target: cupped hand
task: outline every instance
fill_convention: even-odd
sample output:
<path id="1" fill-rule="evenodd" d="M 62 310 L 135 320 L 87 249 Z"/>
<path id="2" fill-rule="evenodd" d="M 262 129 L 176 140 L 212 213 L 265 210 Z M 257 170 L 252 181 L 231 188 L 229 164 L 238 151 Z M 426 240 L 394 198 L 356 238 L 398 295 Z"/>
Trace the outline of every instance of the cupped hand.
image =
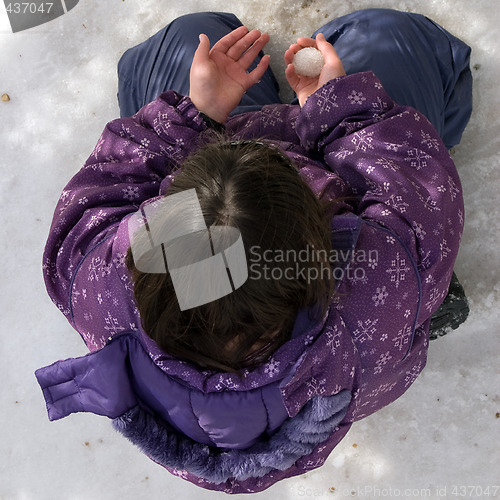
<path id="1" fill-rule="evenodd" d="M 311 38 L 299 38 L 296 44 L 292 44 L 286 52 L 284 56 L 286 65 L 285 75 L 289 84 L 296 94 L 300 105 L 302 107 L 309 96 L 333 78 L 337 78 L 346 74 L 341 61 L 335 50 L 331 44 L 327 42 L 323 34 L 319 33 L 315 39 Z M 324 65 L 319 76 L 315 77 L 310 77 L 297 74 L 292 62 L 295 55 L 298 51 L 307 47 L 313 47 L 318 49 L 322 53 L 324 61 Z"/>
<path id="2" fill-rule="evenodd" d="M 245 92 L 262 78 L 269 64 L 269 56 L 265 55 L 251 72 L 246 72 L 269 40 L 269 36 L 257 30 L 249 31 L 246 27 L 241 26 L 222 38 L 210 49 L 210 41 L 205 34 L 200 34 L 200 43 L 194 55 L 190 73 L 190 89 L 189 96 L 195 105 L 197 109 L 220 123 L 224 123 L 232 110 L 238 105 Z"/>

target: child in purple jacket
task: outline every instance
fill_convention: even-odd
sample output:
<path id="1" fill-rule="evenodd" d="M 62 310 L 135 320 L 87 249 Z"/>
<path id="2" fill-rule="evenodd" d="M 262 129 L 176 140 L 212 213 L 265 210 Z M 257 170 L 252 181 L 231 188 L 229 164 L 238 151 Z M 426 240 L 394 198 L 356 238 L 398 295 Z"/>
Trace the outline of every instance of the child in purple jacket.
<path id="1" fill-rule="evenodd" d="M 60 361 L 36 372 L 52 420 L 83 410 L 113 418 L 113 426 L 169 471 L 205 488 L 234 493 L 261 491 L 280 480 L 319 467 L 353 424 L 401 396 L 424 368 L 433 317 L 435 333 L 461 322 L 467 307 L 456 281 L 457 293 L 449 294 L 464 218 L 460 181 L 447 149 L 458 143 L 471 111 L 470 48 L 424 16 L 374 9 L 354 13 L 326 24 L 313 38 L 300 38 L 285 52 L 286 78 L 298 97 L 295 103 L 282 105 L 267 56 L 261 54 L 269 36 L 243 27 L 233 15 L 214 13 L 193 14 L 178 19 L 144 43 L 126 52 L 119 63 L 119 99 L 122 118 L 108 123 L 89 160 L 65 188 L 57 207 L 44 257 L 44 269 L 48 293 L 92 351 L 81 358 Z M 318 78 L 297 75 L 291 63 L 297 50 L 317 46 L 326 61 Z M 177 272 L 187 262 L 197 264 L 204 254 L 208 263 L 217 258 L 225 272 L 192 281 Z M 191 305 L 182 302 L 215 290 L 220 298 Z M 192 260 L 206 234 L 209 251 Z M 147 268 L 160 254 L 166 268 Z M 463 316 L 449 320 L 446 303 Z M 142 262 L 145 247 L 155 255 L 151 262 Z M 222 275 L 230 283 L 227 294 L 218 279 Z M 241 273 L 238 248 L 248 266 Z"/>

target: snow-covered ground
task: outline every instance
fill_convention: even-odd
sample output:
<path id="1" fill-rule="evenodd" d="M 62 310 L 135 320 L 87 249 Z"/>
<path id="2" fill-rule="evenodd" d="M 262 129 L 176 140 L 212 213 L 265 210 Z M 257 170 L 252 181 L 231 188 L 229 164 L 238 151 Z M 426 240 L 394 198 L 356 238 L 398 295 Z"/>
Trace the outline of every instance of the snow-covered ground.
<path id="1" fill-rule="evenodd" d="M 79 337 L 47 298 L 42 279 L 41 256 L 54 208 L 62 188 L 90 154 L 105 124 L 118 116 L 116 66 L 119 57 L 129 47 L 139 43 L 181 14 L 205 10 L 232 10 L 246 25 L 270 32 L 271 40 L 266 51 L 272 55 L 272 66 L 284 88 L 282 53 L 297 36 L 308 35 L 328 20 L 360 8 L 385 7 L 424 13 L 473 47 L 474 109 L 472 119 L 454 155 L 463 182 L 467 212 L 466 228 L 456 270 L 469 296 L 472 311 L 468 322 L 447 337 L 431 343 L 427 368 L 407 393 L 395 403 L 355 425 L 322 468 L 282 482 L 255 496 L 262 499 L 339 498 L 489 498 L 500 493 L 500 454 L 500 377 L 499 368 L 500 298 L 500 229 L 498 208 L 500 200 L 500 56 L 497 49 L 500 36 L 500 3 L 496 0 L 350 0 L 250 0 L 185 0 L 179 3 L 154 0 L 83 0 L 69 13 L 49 23 L 12 35 L 4 8 L 0 5 L 0 94 L 8 93 L 10 102 L 0 101 L 0 184 L 2 277 L 1 281 L 0 412 L 0 498 L 37 500 L 80 499 L 214 499 L 225 494 L 202 490 L 164 471 L 113 430 L 108 419 L 90 414 L 78 414 L 54 423 L 48 421 L 42 395 L 32 372 L 58 359 L 83 355 L 87 351 Z"/>

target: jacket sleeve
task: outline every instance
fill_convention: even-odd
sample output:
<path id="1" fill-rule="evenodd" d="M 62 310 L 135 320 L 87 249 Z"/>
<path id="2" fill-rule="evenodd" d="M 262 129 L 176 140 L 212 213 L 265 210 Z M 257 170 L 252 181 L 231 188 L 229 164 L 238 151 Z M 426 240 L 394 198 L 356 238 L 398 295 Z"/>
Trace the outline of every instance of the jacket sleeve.
<path id="1" fill-rule="evenodd" d="M 48 292 L 54 302 L 69 319 L 69 291 L 72 280 L 85 255 L 106 238 L 115 233 L 122 218 L 128 214 L 136 211 L 143 201 L 159 195 L 162 181 L 178 166 L 189 153 L 200 132 L 206 129 L 205 123 L 190 99 L 170 91 L 164 93 L 129 118 L 117 119 L 107 124 L 93 152 L 79 172 L 73 177 L 63 191 L 56 208 L 43 258 L 44 277 Z"/>
<path id="2" fill-rule="evenodd" d="M 422 299 L 428 306 L 427 314 L 437 307 L 442 299 L 442 290 L 447 289 L 456 256 L 463 227 L 464 209 L 460 182 L 455 166 L 438 134 L 424 115 L 410 107 L 397 105 L 384 90 L 380 82 L 371 71 L 342 77 L 331 81 L 309 97 L 302 109 L 297 121 L 296 129 L 302 143 L 311 154 L 322 157 L 327 168 L 336 173 L 348 184 L 355 195 L 353 210 L 365 220 L 392 231 L 409 250 L 419 271 L 422 288 Z"/>

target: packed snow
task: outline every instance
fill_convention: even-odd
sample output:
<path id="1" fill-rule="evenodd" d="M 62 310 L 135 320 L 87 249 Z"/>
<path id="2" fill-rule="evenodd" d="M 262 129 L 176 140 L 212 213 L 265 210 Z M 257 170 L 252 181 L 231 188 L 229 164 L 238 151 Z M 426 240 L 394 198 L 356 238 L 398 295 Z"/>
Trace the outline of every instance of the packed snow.
<path id="1" fill-rule="evenodd" d="M 0 137 L 2 148 L 0 205 L 4 215 L 1 234 L 4 273 L 1 283 L 2 336 L 0 378 L 4 385 L 0 398 L 3 425 L 0 434 L 0 498 L 6 500 L 210 499 L 223 498 L 225 494 L 204 490 L 166 472 L 113 430 L 108 419 L 91 414 L 77 414 L 51 424 L 47 417 L 43 397 L 32 372 L 59 359 L 86 354 L 85 345 L 48 298 L 43 285 L 41 256 L 56 202 L 65 184 L 89 156 L 107 122 L 118 117 L 116 64 L 125 50 L 149 37 L 179 15 L 197 11 L 230 9 L 249 27 L 267 31 L 272 38 L 265 51 L 271 55 L 271 65 L 281 85 L 283 100 L 292 99 L 284 77 L 283 52 L 300 36 L 309 36 L 330 19 L 366 7 L 386 7 L 426 14 L 472 46 L 472 70 L 474 78 L 474 113 L 461 143 L 452 153 L 463 182 L 466 207 L 466 223 L 461 250 L 455 268 L 470 300 L 471 316 L 459 329 L 430 344 L 428 366 L 406 394 L 390 406 L 357 423 L 320 469 L 276 484 L 254 498 L 276 500 L 311 498 L 495 498 L 500 498 L 500 372 L 499 368 L 500 298 L 500 230 L 498 206 L 500 201 L 500 96 L 497 85 L 500 80 L 500 4 L 495 0 L 355 0 L 338 2 L 323 0 L 234 0 L 230 3 L 213 0 L 185 0 L 179 3 L 150 0 L 81 0 L 75 8 L 50 23 L 12 34 L 4 7 L 0 5 L 0 96 Z"/>
<path id="2" fill-rule="evenodd" d="M 324 64 L 324 60 L 320 51 L 313 47 L 305 47 L 296 53 L 293 59 L 293 65 L 297 74 L 312 77 L 316 77 L 320 74 Z"/>

